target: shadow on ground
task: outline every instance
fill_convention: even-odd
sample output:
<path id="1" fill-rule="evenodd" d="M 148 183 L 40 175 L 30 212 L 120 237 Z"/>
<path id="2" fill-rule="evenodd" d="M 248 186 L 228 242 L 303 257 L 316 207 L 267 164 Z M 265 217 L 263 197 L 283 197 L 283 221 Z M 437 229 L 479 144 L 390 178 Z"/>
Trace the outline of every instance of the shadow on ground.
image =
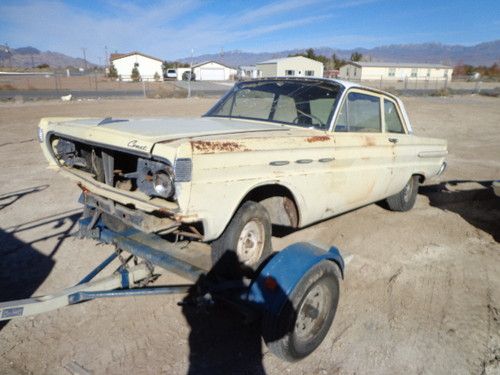
<path id="1" fill-rule="evenodd" d="M 188 374 L 266 374 L 262 361 L 262 339 L 268 342 L 278 341 L 292 330 L 295 319 L 295 311 L 280 285 L 276 285 L 273 291 L 273 298 L 285 300 L 283 309 L 291 311 L 290 320 L 284 320 L 269 329 L 269 320 L 265 320 L 258 312 L 262 310 L 263 306 L 254 303 L 246 313 L 237 310 L 239 305 L 229 302 L 230 298 L 223 293 L 214 299 L 217 303 L 200 307 L 194 303 L 208 284 L 219 281 L 220 268 L 235 267 L 240 267 L 234 251 L 228 251 L 206 276 L 200 277 L 182 303 L 182 311 L 190 327 L 189 342 L 190 349 Z M 231 282 L 245 288 L 245 283 L 243 277 L 233 277 Z M 264 305 L 271 302 L 265 300 Z"/>
<path id="2" fill-rule="evenodd" d="M 78 221 L 80 213 L 73 210 L 64 213 L 45 217 L 4 229 L 0 229 L 0 298 L 1 302 L 31 297 L 48 276 L 55 264 L 53 258 Z M 15 235 L 40 227 L 46 228 L 45 235 L 27 242 L 21 240 Z M 42 254 L 33 247 L 34 244 L 48 240 L 57 237 L 56 243 L 48 255 Z M 0 325 L 0 330 L 9 322 L 4 320 Z M 67 228 L 60 231 L 56 230 L 68 224 Z"/>
<path id="3" fill-rule="evenodd" d="M 17 202 L 18 200 L 27 195 L 45 190 L 50 185 L 42 185 L 34 187 L 20 190 L 13 192 L 2 194 L 0 196 L 0 210 L 1 210 Z"/>
<path id="4" fill-rule="evenodd" d="M 492 188 L 492 181 L 451 180 L 439 184 L 423 186 L 419 188 L 419 193 L 428 197 L 431 206 L 459 214 L 465 221 L 477 228 L 491 235 L 495 241 L 500 242 L 500 198 L 495 195 Z M 462 185 L 476 183 L 483 187 L 465 190 L 459 190 Z"/>

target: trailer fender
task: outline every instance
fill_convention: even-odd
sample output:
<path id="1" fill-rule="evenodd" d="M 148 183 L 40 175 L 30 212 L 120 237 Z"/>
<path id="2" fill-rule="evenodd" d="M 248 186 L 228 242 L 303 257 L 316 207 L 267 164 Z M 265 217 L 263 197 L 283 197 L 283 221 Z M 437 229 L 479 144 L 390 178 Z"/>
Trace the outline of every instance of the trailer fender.
<path id="1" fill-rule="evenodd" d="M 342 279 L 344 274 L 344 261 L 339 251 L 336 247 L 332 247 L 327 251 L 309 243 L 297 243 L 291 245 L 277 253 L 266 263 L 257 277 L 250 286 L 246 300 L 252 305 L 258 309 L 267 313 L 278 314 L 287 302 L 290 295 L 301 279 L 311 267 L 324 260 L 333 261 L 339 269 Z"/>

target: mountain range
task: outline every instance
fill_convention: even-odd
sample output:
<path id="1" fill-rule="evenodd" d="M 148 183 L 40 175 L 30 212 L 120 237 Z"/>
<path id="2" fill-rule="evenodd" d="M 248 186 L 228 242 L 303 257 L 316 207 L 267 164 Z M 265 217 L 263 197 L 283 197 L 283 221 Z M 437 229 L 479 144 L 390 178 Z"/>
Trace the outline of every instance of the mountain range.
<path id="1" fill-rule="evenodd" d="M 500 40 L 482 43 L 473 46 L 453 45 L 447 45 L 438 43 L 402 44 L 381 46 L 369 49 L 364 48 L 346 49 L 339 49 L 328 47 L 314 48 L 315 53 L 329 57 L 335 54 L 339 58 L 348 60 L 353 52 L 360 52 L 367 61 L 400 62 L 437 63 L 455 66 L 459 64 L 482 65 L 491 65 L 495 63 L 500 63 Z M 91 67 L 97 65 L 80 58 L 74 58 L 61 53 L 49 51 L 43 52 L 33 47 L 9 48 L 0 44 L 0 66 L 29 68 L 44 64 L 57 68 L 72 67 L 79 68 L 87 66 Z M 217 61 L 235 67 L 242 65 L 250 65 L 270 59 L 283 57 L 304 52 L 305 49 L 292 49 L 276 52 L 247 52 L 236 50 L 213 54 L 203 54 L 192 58 L 194 63 L 205 61 Z M 187 57 L 178 60 L 187 63 L 191 62 L 191 57 Z M 166 60 L 172 60 L 166 56 L 157 56 Z M 147 48 L 143 52 L 147 53 Z"/>
<path id="2" fill-rule="evenodd" d="M 36 48 L 32 47 L 10 48 L 0 44 L 0 66 L 23 68 L 32 68 L 43 64 L 47 64 L 51 67 L 59 68 L 72 67 L 76 68 L 93 67 L 95 65 L 81 58 L 74 58 L 58 52 L 46 51 L 43 52 Z"/>

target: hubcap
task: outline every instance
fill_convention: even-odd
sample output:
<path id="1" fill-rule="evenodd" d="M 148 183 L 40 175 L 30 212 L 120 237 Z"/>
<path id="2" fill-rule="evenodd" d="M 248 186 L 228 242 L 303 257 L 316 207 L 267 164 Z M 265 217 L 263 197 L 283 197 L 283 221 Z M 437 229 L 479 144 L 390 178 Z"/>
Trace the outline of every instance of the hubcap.
<path id="1" fill-rule="evenodd" d="M 324 284 L 317 284 L 308 293 L 299 309 L 295 325 L 295 331 L 294 333 L 297 341 L 306 343 L 313 339 L 316 336 L 323 326 L 328 315 L 328 311 L 331 307 L 331 301 L 328 289 Z"/>
<path id="2" fill-rule="evenodd" d="M 262 254 L 264 246 L 265 234 L 264 225 L 260 221 L 252 220 L 247 222 L 242 231 L 238 240 L 236 252 L 240 262 L 246 265 L 253 265 L 257 263 Z"/>

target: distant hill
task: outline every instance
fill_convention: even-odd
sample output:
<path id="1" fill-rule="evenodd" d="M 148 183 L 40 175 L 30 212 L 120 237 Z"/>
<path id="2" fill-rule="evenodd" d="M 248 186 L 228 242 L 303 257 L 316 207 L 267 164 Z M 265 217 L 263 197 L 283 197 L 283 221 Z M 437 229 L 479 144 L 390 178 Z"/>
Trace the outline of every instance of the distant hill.
<path id="1" fill-rule="evenodd" d="M 370 49 L 363 48 L 347 49 L 338 49 L 327 47 L 314 48 L 316 53 L 331 57 L 334 53 L 340 58 L 349 59 L 352 53 L 356 51 L 362 53 L 364 57 L 372 61 L 399 62 L 439 63 L 451 65 L 463 64 L 480 65 L 490 65 L 494 63 L 500 63 L 500 39 L 491 42 L 481 43 L 473 46 L 451 45 L 446 45 L 438 43 L 408 44 L 390 45 L 377 47 Z M 231 66 L 250 65 L 273 58 L 285 57 L 291 54 L 302 53 L 305 49 L 291 49 L 286 51 L 257 53 L 245 52 L 237 50 L 214 54 L 207 54 L 194 57 L 192 61 L 197 62 L 215 60 Z M 184 58 L 179 61 L 190 63 L 191 58 Z"/>
<path id="2" fill-rule="evenodd" d="M 31 46 L 18 48 L 9 48 L 3 45 L 0 45 L 0 66 L 10 67 L 27 68 L 35 67 L 42 64 L 47 64 L 51 67 L 57 68 L 74 67 L 76 68 L 85 67 L 85 61 L 81 58 L 74 58 L 61 53 L 49 51 L 43 52 Z M 87 67 L 92 67 L 96 65 L 88 62 L 87 62 Z"/>

